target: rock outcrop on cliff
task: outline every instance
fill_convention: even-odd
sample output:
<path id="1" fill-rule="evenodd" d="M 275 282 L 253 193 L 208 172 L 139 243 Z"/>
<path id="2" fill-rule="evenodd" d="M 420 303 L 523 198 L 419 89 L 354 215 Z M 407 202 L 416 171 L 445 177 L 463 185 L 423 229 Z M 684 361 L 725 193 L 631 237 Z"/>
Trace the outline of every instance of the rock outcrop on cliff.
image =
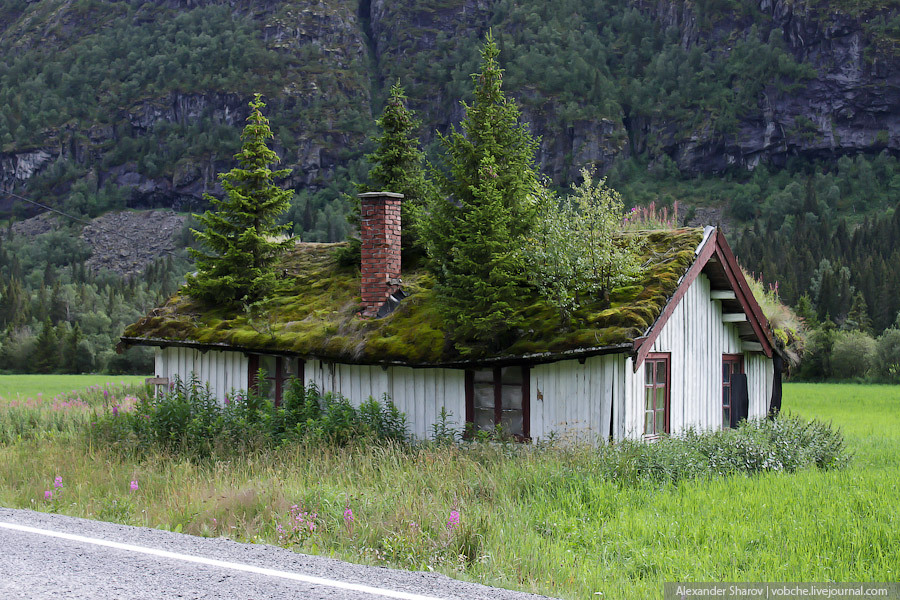
<path id="1" fill-rule="evenodd" d="M 891 6 L 846 4 L 837 0 L 759 0 L 756 5 L 734 2 L 696 4 L 682 0 L 585 2 L 577 0 L 549 4 L 498 0 L 321 0 L 312 3 L 295 0 L 180 0 L 141 4 L 42 0 L 5 3 L 0 10 L 0 46 L 9 64 L 0 67 L 4 105 L 0 117 L 0 187 L 62 204 L 73 192 L 110 195 L 120 207 L 198 209 L 204 192 L 218 192 L 216 173 L 229 169 L 252 92 L 264 91 L 276 136 L 276 149 L 293 172 L 287 185 L 313 193 L 357 174 L 385 87 L 399 78 L 424 122 L 422 135 L 425 145 L 460 119 L 484 33 L 491 27 L 501 43 L 509 93 L 521 102 L 524 116 L 540 139 L 541 169 L 558 183 L 571 182 L 586 163 L 604 172 L 620 157 L 641 154 L 653 163 L 667 159 L 685 174 L 722 172 L 730 168 L 752 169 L 762 163 L 782 167 L 791 157 L 824 158 L 845 154 L 900 151 L 900 69 L 896 49 L 900 18 Z M 705 103 L 703 90 L 692 98 L 683 73 L 666 78 L 664 58 L 697 62 L 696 83 L 729 92 Z M 771 80 L 753 83 L 747 74 L 719 66 L 746 49 L 758 48 Z M 111 81 L 83 66 L 99 57 L 89 53 L 94 45 L 126 57 L 102 57 L 109 69 L 120 68 L 126 81 Z M 235 30 L 221 37 L 189 19 L 201 10 Z M 143 43 L 145 27 L 157 32 L 172 45 Z M 225 72 L 249 54 L 256 58 L 241 72 Z M 132 63 L 143 78 L 128 79 Z M 3 197 L 0 209 L 9 209 L 13 200 Z M 753 71 L 754 56 L 742 59 Z M 569 81 L 553 82 L 561 72 Z"/>

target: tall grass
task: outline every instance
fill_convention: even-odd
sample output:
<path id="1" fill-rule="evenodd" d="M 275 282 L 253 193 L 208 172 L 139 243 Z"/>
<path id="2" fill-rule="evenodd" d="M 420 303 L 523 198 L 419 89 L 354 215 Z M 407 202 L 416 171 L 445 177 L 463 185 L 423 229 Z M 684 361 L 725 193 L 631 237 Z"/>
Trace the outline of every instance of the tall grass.
<path id="1" fill-rule="evenodd" d="M 89 430 L 90 426 L 113 412 L 127 412 L 135 406 L 139 395 L 146 394 L 143 383 L 128 383 L 121 381 L 115 382 L 96 383 L 81 389 L 73 389 L 69 386 L 63 387 L 72 391 L 61 391 L 52 396 L 28 388 L 28 382 L 21 388 L 13 388 L 13 393 L 0 398 L 0 445 L 34 437 L 42 438 L 62 434 L 79 434 Z M 10 386 L 9 377 L 23 377 L 19 376 L 0 376 L 0 382 Z M 85 381 L 98 381 L 96 377 Z M 59 387 L 50 385 L 51 391 Z M 23 391 L 34 393 L 26 395 Z"/>
<path id="2" fill-rule="evenodd" d="M 703 451 L 663 445 L 624 445 L 623 471 L 618 473 L 588 447 L 539 448 L 497 444 L 441 447 L 351 443 L 345 446 L 306 442 L 202 458 L 150 449 L 138 454 L 120 452 L 105 445 L 88 444 L 77 437 L 22 441 L 0 447 L 0 503 L 208 535 L 286 545 L 305 552 L 324 552 L 357 561 L 443 571 L 457 577 L 571 598 L 661 598 L 663 581 L 897 581 L 900 562 L 900 443 L 894 415 L 900 408 L 900 390 L 891 388 L 787 385 L 784 407 L 802 416 L 832 419 L 843 428 L 854 461 L 843 469 L 756 470 L 751 474 L 672 476 L 676 469 L 646 474 L 647 464 L 687 465 L 691 461 L 653 453 L 681 452 L 699 461 Z M 284 536 L 293 505 L 316 523 L 313 531 Z M 62 488 L 53 488 L 54 477 L 62 476 Z"/>

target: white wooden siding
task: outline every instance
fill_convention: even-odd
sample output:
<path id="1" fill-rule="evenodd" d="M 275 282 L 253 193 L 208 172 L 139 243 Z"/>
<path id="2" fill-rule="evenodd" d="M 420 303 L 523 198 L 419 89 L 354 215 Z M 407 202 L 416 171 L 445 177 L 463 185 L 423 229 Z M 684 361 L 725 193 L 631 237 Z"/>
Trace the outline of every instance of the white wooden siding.
<path id="1" fill-rule="evenodd" d="M 385 393 L 406 415 L 410 433 L 421 439 L 431 438 L 432 426 L 438 421 L 442 406 L 452 415 L 447 423 L 458 431 L 462 431 L 465 424 L 465 371 L 458 369 L 424 368 L 418 369 L 395 366 L 388 367 L 334 363 L 310 359 L 306 364 L 306 380 L 314 383 L 320 391 L 341 394 L 357 406 L 371 397 L 380 401 Z"/>
<path id="2" fill-rule="evenodd" d="M 177 375 L 182 381 L 188 381 L 193 374 L 203 383 L 208 382 L 219 403 L 224 401 L 226 394 L 233 390 L 246 390 L 248 386 L 248 377 L 249 361 L 242 352 L 214 351 L 202 352 L 196 349 L 179 347 L 170 347 L 157 350 L 155 354 L 156 377 L 167 377 L 172 383 Z"/>
<path id="3" fill-rule="evenodd" d="M 743 352 L 736 324 L 722 322 L 722 302 L 711 299 L 711 283 L 704 274 L 700 274 L 675 309 L 654 343 L 651 352 L 670 352 L 671 379 L 670 384 L 670 424 L 672 433 L 679 433 L 690 427 L 697 429 L 721 428 L 722 424 L 721 387 L 723 354 L 743 354 L 745 372 L 748 376 L 749 416 L 757 417 L 766 415 L 772 387 L 772 361 L 763 354 L 755 352 Z M 644 363 L 632 374 L 632 363 L 629 359 L 626 372 L 629 382 L 627 386 L 624 432 L 626 437 L 637 438 L 643 434 L 643 407 Z"/>
<path id="4" fill-rule="evenodd" d="M 702 273 L 688 290 L 655 341 L 651 351 L 671 353 L 670 423 L 673 434 L 690 427 L 705 429 L 722 427 L 721 386 L 722 354 L 743 354 L 748 383 L 750 416 L 766 415 L 773 383 L 773 363 L 760 352 L 743 352 L 736 325 L 722 322 L 721 301 L 712 300 L 709 279 Z M 581 364 L 577 359 L 537 365 L 530 368 L 530 432 L 535 440 L 555 436 L 575 439 L 640 438 L 643 433 L 643 405 L 644 365 L 633 373 L 633 358 L 622 354 L 589 357 Z M 311 359 L 305 362 L 305 379 L 323 391 L 341 394 L 357 406 L 371 397 L 380 400 L 386 393 L 407 417 L 410 433 L 421 439 L 429 438 L 443 406 L 451 414 L 450 425 L 460 432 L 465 424 L 465 370 L 459 369 L 388 367 L 342 364 Z M 208 381 L 220 403 L 231 389 L 247 389 L 249 360 L 243 353 L 218 351 L 201 352 L 190 348 L 169 347 L 156 352 L 156 376 L 187 379 L 194 373 L 201 381 Z"/>
<path id="5" fill-rule="evenodd" d="M 619 354 L 588 357 L 583 364 L 576 359 L 536 365 L 530 369 L 530 425 L 531 437 L 536 440 L 544 439 L 551 435 L 565 439 L 594 441 L 609 438 L 611 430 L 611 421 L 615 416 L 615 410 L 623 404 L 626 356 Z"/>

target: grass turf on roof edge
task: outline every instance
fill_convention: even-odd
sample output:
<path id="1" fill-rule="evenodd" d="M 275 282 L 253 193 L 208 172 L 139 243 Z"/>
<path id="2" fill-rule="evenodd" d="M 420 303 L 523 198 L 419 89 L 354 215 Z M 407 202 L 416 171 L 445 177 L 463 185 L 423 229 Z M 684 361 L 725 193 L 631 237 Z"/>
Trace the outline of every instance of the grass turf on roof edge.
<path id="1" fill-rule="evenodd" d="M 125 330 L 123 337 L 127 342 L 163 345 L 165 341 L 204 346 L 235 347 L 274 353 L 283 352 L 349 363 L 387 364 L 400 363 L 419 366 L 448 364 L 481 359 L 576 352 L 580 350 L 619 347 L 644 334 L 659 315 L 695 256 L 694 251 L 704 235 L 701 228 L 642 232 L 645 271 L 639 282 L 610 291 L 609 298 L 583 306 L 563 323 L 559 310 L 537 295 L 523 299 L 520 310 L 529 324 L 501 349 L 472 345 L 459 349 L 449 342 L 433 290 L 434 278 L 423 270 L 403 273 L 404 290 L 410 294 L 393 314 L 381 319 L 362 319 L 357 316 L 360 306 L 358 269 L 339 268 L 333 251 L 343 244 L 317 244 L 299 243 L 284 255 L 277 270 L 285 274 L 274 297 L 254 307 L 249 313 L 229 314 L 220 309 L 204 309 L 180 293 Z"/>

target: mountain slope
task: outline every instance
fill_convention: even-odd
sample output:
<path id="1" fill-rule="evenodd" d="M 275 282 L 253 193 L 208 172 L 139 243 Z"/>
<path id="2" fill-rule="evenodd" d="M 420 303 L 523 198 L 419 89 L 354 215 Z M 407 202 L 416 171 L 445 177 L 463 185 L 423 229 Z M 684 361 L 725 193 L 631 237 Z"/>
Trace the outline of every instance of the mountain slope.
<path id="1" fill-rule="evenodd" d="M 490 26 L 501 46 L 506 88 L 522 104 L 525 116 L 541 139 L 540 160 L 544 172 L 565 186 L 586 163 L 605 171 L 624 157 L 637 156 L 677 176 L 783 166 L 793 158 L 816 159 L 900 149 L 900 67 L 897 56 L 900 22 L 897 0 L 848 3 L 843 0 L 739 1 L 529 0 L 322 0 L 314 4 L 292 0 L 174 0 L 158 3 L 87 0 L 1 0 L 0 9 L 0 175 L 0 190 L 15 190 L 89 214 L 125 206 L 198 208 L 202 192 L 216 189 L 215 174 L 229 167 L 251 93 L 265 93 L 280 155 L 294 171 L 287 184 L 307 194 L 294 215 L 307 231 L 341 215 L 342 208 L 325 205 L 366 173 L 363 158 L 385 87 L 399 78 L 424 122 L 422 137 L 427 144 L 462 116 L 459 100 L 468 98 L 480 40 Z M 0 209 L 11 210 L 14 203 L 4 196 Z M 340 227 L 320 235 L 340 237 Z"/>

